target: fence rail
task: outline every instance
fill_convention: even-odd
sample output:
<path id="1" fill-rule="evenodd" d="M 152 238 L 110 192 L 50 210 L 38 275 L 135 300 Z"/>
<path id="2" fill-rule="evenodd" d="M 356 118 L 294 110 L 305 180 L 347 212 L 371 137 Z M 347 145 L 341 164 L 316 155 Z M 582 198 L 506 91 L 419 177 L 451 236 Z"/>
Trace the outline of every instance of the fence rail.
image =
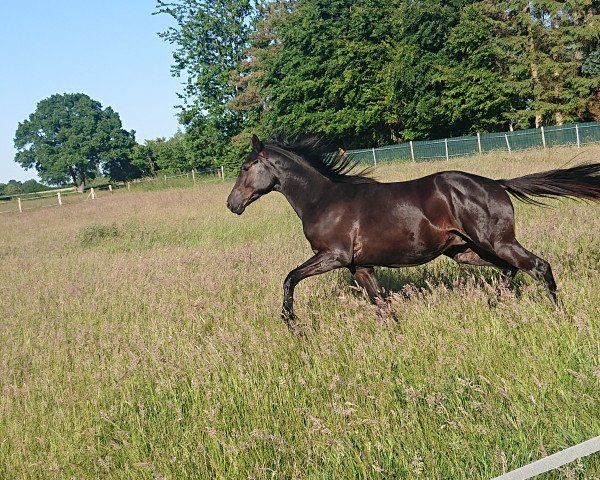
<path id="1" fill-rule="evenodd" d="M 438 160 L 443 159 L 448 160 L 453 157 L 481 154 L 493 151 L 505 151 L 509 153 L 536 148 L 547 148 L 559 146 L 575 146 L 580 147 L 587 144 L 600 143 L 600 122 L 582 123 L 507 132 L 491 133 L 484 133 L 473 136 L 467 136 L 427 141 L 412 141 L 399 144 L 376 148 L 353 150 L 347 152 L 357 161 L 365 163 L 374 163 L 390 161 L 410 161 L 414 162 Z"/>
<path id="2" fill-rule="evenodd" d="M 347 151 L 357 162 L 372 163 L 397 161 L 418 162 L 437 160 L 448 160 L 454 157 L 478 154 L 494 151 L 505 151 L 510 152 L 538 148 L 547 148 L 570 145 L 580 147 L 587 144 L 600 143 L 600 122 L 591 122 L 509 132 L 489 133 L 427 141 L 412 141 L 384 147 Z M 194 185 L 208 181 L 221 180 L 237 176 L 239 165 L 235 163 L 201 171 L 195 170 L 183 173 L 162 174 L 121 184 L 116 184 L 93 188 L 82 194 L 67 188 L 34 193 L 0 197 L 0 213 L 22 212 L 34 209 L 52 207 L 94 199 L 99 195 L 103 196 L 117 188 L 125 188 L 129 189 L 133 186 L 153 183 L 159 188 L 163 185 L 181 186 Z"/>
<path id="3" fill-rule="evenodd" d="M 115 189 L 146 189 L 149 184 L 161 188 L 175 186 L 191 186 L 202 183 L 224 180 L 227 176 L 227 167 L 222 167 L 205 170 L 194 170 L 190 172 L 174 174 L 165 174 L 139 179 L 129 182 L 110 184 L 91 188 L 82 193 L 76 191 L 72 188 L 65 188 L 24 194 L 0 196 L 0 215 L 7 213 L 22 213 L 32 210 L 85 202 L 100 197 L 112 194 Z"/>

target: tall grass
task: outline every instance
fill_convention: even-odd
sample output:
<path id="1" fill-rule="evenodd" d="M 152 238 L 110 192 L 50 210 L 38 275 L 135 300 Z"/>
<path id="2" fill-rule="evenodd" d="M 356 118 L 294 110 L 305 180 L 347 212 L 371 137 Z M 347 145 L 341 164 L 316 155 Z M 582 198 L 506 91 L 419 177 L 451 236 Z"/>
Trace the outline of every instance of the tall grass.
<path id="1" fill-rule="evenodd" d="M 105 478 L 118 479 L 179 478 L 490 478 L 592 437 L 600 433 L 600 206 L 567 200 L 545 209 L 516 203 L 518 237 L 524 245 L 552 263 L 564 308 L 555 311 L 540 286 L 520 273 L 514 288 L 497 295 L 497 274 L 490 269 L 462 268 L 443 258 L 417 268 L 380 271 L 382 282 L 391 293 L 389 317 L 381 318 L 352 285 L 349 273 L 338 271 L 303 281 L 296 290 L 296 311 L 310 334 L 302 341 L 291 335 L 279 319 L 282 280 L 287 272 L 312 255 L 296 216 L 282 197 L 274 193 L 256 202 L 240 218 L 226 211 L 225 201 L 231 181 L 189 188 L 143 192 L 122 192 L 80 204 L 1 217 L 0 259 L 0 479 Z M 577 161 L 599 160 L 600 147 L 503 156 L 499 154 L 434 163 L 386 165 L 376 171 L 382 181 L 417 177 L 437 170 L 459 169 L 494 177 L 510 177 L 559 166 L 578 153 Z M 544 477 L 590 479 L 600 477 L 600 458 L 595 454 Z"/>

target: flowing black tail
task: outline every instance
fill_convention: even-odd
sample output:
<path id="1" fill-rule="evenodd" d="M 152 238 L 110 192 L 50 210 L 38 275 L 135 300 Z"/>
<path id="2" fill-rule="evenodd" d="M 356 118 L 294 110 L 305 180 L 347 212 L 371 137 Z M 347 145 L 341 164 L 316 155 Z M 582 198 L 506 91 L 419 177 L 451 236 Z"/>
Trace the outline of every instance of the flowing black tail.
<path id="1" fill-rule="evenodd" d="M 498 181 L 507 192 L 523 202 L 538 205 L 546 205 L 542 202 L 531 197 L 563 197 L 578 198 L 596 201 L 600 201 L 600 163 L 588 163 L 569 168 L 552 170 L 528 175 L 512 179 Z"/>

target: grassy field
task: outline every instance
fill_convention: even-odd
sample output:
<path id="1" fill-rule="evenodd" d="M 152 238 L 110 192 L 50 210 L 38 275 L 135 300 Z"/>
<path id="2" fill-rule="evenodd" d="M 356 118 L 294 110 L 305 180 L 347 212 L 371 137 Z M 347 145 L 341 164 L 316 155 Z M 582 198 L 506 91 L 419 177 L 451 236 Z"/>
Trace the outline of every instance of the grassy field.
<path id="1" fill-rule="evenodd" d="M 417 268 L 380 271 L 380 279 L 391 294 L 389 318 L 379 318 L 342 270 L 306 280 L 296 290 L 296 312 L 309 333 L 304 341 L 291 335 L 280 320 L 281 284 L 287 272 L 312 255 L 297 217 L 281 195 L 271 194 L 255 203 L 240 218 L 227 211 L 225 203 L 232 181 L 195 187 L 143 192 L 123 191 L 88 202 L 0 216 L 0 479 L 180 479 L 184 478 L 279 479 L 405 478 L 476 479 L 490 478 L 600 434 L 600 205 L 570 201 L 554 202 L 552 209 L 516 204 L 518 237 L 525 246 L 552 263 L 564 309 L 554 311 L 541 287 L 520 273 L 512 290 L 496 294 L 497 273 L 490 269 L 461 267 L 444 258 Z M 600 146 L 508 155 L 499 154 L 434 163 L 385 165 L 375 172 L 381 181 L 412 178 L 440 170 L 459 169 L 494 177 L 511 177 L 582 161 L 600 160 Z M 539 478 L 591 479 L 600 477 L 599 453 Z"/>

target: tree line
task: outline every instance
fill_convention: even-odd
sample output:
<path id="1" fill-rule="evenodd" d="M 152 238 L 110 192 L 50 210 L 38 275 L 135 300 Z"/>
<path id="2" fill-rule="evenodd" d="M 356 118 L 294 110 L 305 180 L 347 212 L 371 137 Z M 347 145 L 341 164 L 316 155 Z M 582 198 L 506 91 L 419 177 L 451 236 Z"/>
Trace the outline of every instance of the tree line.
<path id="1" fill-rule="evenodd" d="M 31 179 L 23 182 L 15 180 L 11 180 L 5 184 L 6 183 L 0 183 L 0 200 L 4 197 L 8 197 L 21 194 L 26 194 L 40 192 L 44 191 L 49 190 L 49 187 L 42 184 L 33 179 Z"/>
<path id="2" fill-rule="evenodd" d="M 50 185 L 72 185 L 82 191 L 86 184 L 100 176 L 104 176 L 116 181 L 127 181 L 146 176 L 154 176 L 161 172 L 188 171 L 206 166 L 207 161 L 190 148 L 187 136 L 179 132 L 169 139 L 161 138 L 145 141 L 142 145 L 136 142 L 134 130 L 130 131 L 123 129 L 119 114 L 110 107 L 105 108 L 97 101 L 84 94 L 56 94 L 39 102 L 35 111 L 25 120 L 18 125 L 14 141 L 17 150 L 15 161 L 27 169 L 34 168 L 43 182 Z M 0 192 L 6 195 L 44 190 L 44 186 L 32 180 L 22 184 L 12 179 Z"/>
<path id="3" fill-rule="evenodd" d="M 199 169 L 241 161 L 251 132 L 264 136 L 316 133 L 329 138 L 336 147 L 353 148 L 378 146 L 418 139 L 432 139 L 484 132 L 509 130 L 600 119 L 600 0 L 539 1 L 393 0 L 158 0 L 156 13 L 171 16 L 176 25 L 159 35 L 175 47 L 172 74 L 186 79 L 178 118 L 183 130 L 170 139 L 158 139 L 137 145 L 133 132 L 124 132 L 111 109 L 104 109 L 103 129 L 113 132 L 108 137 L 116 144 L 110 154 L 102 153 L 95 145 L 81 152 L 81 141 L 57 141 L 90 160 L 56 176 L 53 167 L 37 166 L 38 156 L 27 153 L 34 141 L 23 122 L 16 133 L 17 159 L 23 166 L 36 166 L 42 179 L 52 183 L 72 181 L 76 183 L 101 171 L 116 179 L 155 174 L 159 171 Z M 89 125 L 70 132 L 77 138 L 92 136 Z M 52 143 L 39 150 L 49 152 L 57 145 Z"/>
<path id="4" fill-rule="evenodd" d="M 292 135 L 308 131 L 323 134 L 345 148 L 379 146 L 416 139 L 434 139 L 483 132 L 509 130 L 600 119 L 600 2 L 588 0 L 553 1 L 379 0 L 222 0 L 216 3 L 202 0 L 158 0 L 158 11 L 172 16 L 177 25 L 162 34 L 166 40 L 177 46 L 172 73 L 188 77 L 180 120 L 199 144 L 211 145 L 213 155 L 236 154 L 239 141 L 251 132 Z"/>

